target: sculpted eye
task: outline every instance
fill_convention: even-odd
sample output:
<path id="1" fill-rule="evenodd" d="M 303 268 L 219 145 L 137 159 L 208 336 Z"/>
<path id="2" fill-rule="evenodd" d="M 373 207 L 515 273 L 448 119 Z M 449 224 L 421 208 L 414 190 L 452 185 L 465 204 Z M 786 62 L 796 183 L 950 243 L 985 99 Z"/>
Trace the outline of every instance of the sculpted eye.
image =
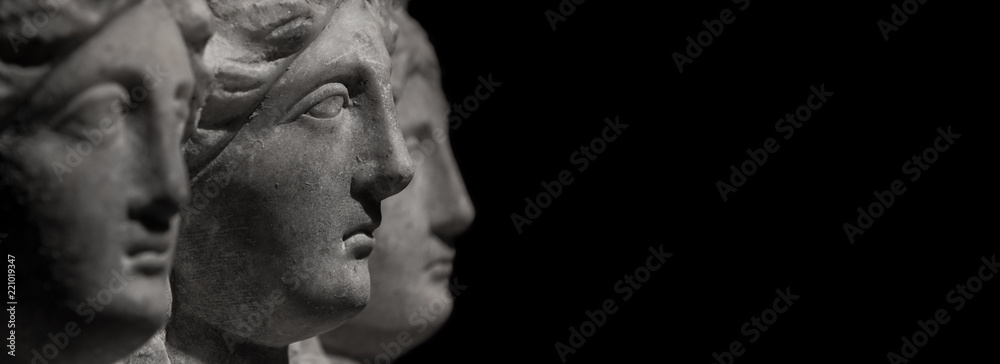
<path id="1" fill-rule="evenodd" d="M 128 94 L 122 85 L 115 83 L 105 83 L 91 87 L 69 101 L 63 109 L 51 118 L 52 126 L 55 131 L 70 135 L 82 136 L 84 132 L 90 133 L 109 132 L 127 115 L 129 110 L 126 102 L 121 100 L 129 100 Z"/>
<path id="2" fill-rule="evenodd" d="M 421 139 L 419 137 L 412 135 L 404 135 L 404 142 L 408 150 L 412 153 L 419 147 L 421 143 Z"/>
<path id="3" fill-rule="evenodd" d="M 332 96 L 313 106 L 307 113 L 310 116 L 321 119 L 329 119 L 337 116 L 344 107 L 349 106 L 345 102 L 345 96 L 335 95 L 337 96 Z"/>
<path id="4" fill-rule="evenodd" d="M 331 83 L 321 86 L 306 96 L 294 105 L 282 119 L 278 124 L 293 122 L 301 118 L 310 119 L 318 119 L 322 120 L 335 118 L 344 108 L 353 106 L 348 89 L 343 84 L 337 83 Z"/>

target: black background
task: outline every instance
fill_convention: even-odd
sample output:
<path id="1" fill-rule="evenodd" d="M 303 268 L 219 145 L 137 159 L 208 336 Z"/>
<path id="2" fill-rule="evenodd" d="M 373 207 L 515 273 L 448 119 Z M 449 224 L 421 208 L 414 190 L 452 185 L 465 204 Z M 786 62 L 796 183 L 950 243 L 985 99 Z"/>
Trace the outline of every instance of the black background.
<path id="1" fill-rule="evenodd" d="M 928 363 L 997 359 L 999 280 L 989 282 L 957 313 L 944 296 L 977 272 L 982 258 L 998 253 L 993 227 L 995 153 L 988 152 L 994 136 L 983 131 L 992 116 L 995 57 L 986 52 L 997 45 L 988 30 L 995 15 L 980 6 L 929 0 L 885 41 L 877 26 L 902 1 L 836 2 L 752 2 L 744 12 L 731 1 L 645 3 L 587 0 L 552 31 L 544 11 L 558 10 L 559 0 L 525 2 L 413 0 L 409 10 L 428 32 L 441 60 L 445 92 L 452 103 L 473 95 L 480 75 L 503 84 L 452 132 L 452 146 L 477 210 L 476 223 L 459 242 L 454 276 L 464 286 L 451 319 L 437 336 L 401 359 L 399 363 L 561 362 L 553 345 L 568 342 L 570 326 L 578 328 L 607 298 L 616 300 L 619 310 L 566 360 L 571 363 L 667 362 L 710 363 L 736 339 L 746 350 L 734 363 L 821 362 L 886 363 L 889 351 L 900 353 L 901 336 L 910 336 L 939 309 L 948 309 L 951 319 L 909 362 Z M 899 178 L 908 188 L 852 246 L 841 226 L 857 219 L 856 208 L 875 202 L 872 192 L 885 190 Z M 510 214 L 524 214 L 525 200 L 543 191 L 540 182 L 555 180 L 561 170 L 571 170 L 575 180 L 519 235 Z M 671 58 L 724 9 L 733 9 L 737 18 L 680 74 Z M 770 136 L 781 146 L 725 203 L 716 185 Z M 614 290 L 615 282 L 644 264 L 650 247 L 662 246 L 674 256 L 625 302 Z M 771 306 L 778 289 L 788 288 L 801 297 L 753 344 L 739 330 L 744 323 Z M 811 85 L 836 93 L 787 141 L 775 129 L 775 122 L 805 102 Z M 617 116 L 630 127 L 580 173 L 569 155 L 601 134 L 605 118 Z M 932 145 L 940 128 L 950 128 L 962 137 L 914 182 L 901 171 L 902 164 Z"/>

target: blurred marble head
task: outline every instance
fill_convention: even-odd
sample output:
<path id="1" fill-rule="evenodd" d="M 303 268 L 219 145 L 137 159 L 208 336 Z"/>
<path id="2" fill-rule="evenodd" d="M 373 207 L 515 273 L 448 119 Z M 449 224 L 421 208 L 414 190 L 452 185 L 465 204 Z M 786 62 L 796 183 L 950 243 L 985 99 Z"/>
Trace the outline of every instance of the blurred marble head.
<path id="1" fill-rule="evenodd" d="M 370 303 L 359 315 L 341 327 L 321 336 L 322 343 L 328 353 L 357 360 L 372 359 L 384 351 L 380 343 L 397 342 L 400 334 L 406 332 L 410 344 L 402 348 L 404 352 L 426 340 L 444 324 L 451 312 L 453 299 L 449 284 L 455 252 L 455 238 L 469 228 L 475 213 L 449 144 L 448 104 L 441 85 L 440 69 L 434 49 L 422 27 L 402 8 L 392 14 L 399 27 L 396 50 L 393 55 L 392 84 L 399 124 L 416 171 L 412 181 L 402 192 L 382 202 L 383 224 L 374 232 L 378 244 L 370 259 L 372 295 Z"/>
<path id="2" fill-rule="evenodd" d="M 113 1 L 62 0 L 58 1 L 11 0 L 0 3 L 0 29 L 10 42 L 0 47 L 0 236 L 9 264 L 15 266 L 17 289 L 7 301 L 17 301 L 17 362 L 105 363 L 124 356 L 141 345 L 165 322 L 169 295 L 167 284 L 180 218 L 179 207 L 189 199 L 187 177 L 181 147 L 186 132 L 194 125 L 207 83 L 200 52 L 213 30 L 205 3 L 197 1 L 125 0 Z"/>
<path id="3" fill-rule="evenodd" d="M 334 329 L 362 310 L 370 296 L 368 258 L 374 246 L 374 231 L 382 221 L 380 202 L 403 189 L 412 177 L 413 169 L 397 124 L 389 79 L 394 30 L 389 15 L 391 4 L 377 0 L 268 0 L 264 1 L 208 0 L 219 29 L 206 47 L 206 63 L 215 70 L 216 83 L 209 94 L 197 128 L 185 148 L 192 177 L 192 202 L 183 212 L 185 219 L 171 281 L 174 295 L 174 312 L 166 335 L 192 321 L 255 346 L 278 347 Z M 174 343 L 198 347 L 200 342 Z"/>

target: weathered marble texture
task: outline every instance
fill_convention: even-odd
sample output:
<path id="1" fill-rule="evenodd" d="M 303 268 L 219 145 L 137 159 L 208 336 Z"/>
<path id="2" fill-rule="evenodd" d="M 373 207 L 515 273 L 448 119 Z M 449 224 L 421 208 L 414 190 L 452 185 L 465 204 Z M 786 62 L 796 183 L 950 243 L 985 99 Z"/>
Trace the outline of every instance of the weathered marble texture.
<path id="1" fill-rule="evenodd" d="M 206 63 L 215 70 L 217 82 L 210 93 L 197 128 L 185 148 L 191 174 L 192 204 L 183 211 L 185 217 L 170 283 L 173 291 L 172 317 L 166 329 L 166 349 L 171 362 L 200 363 L 242 362 L 267 363 L 288 361 L 288 345 L 333 329 L 360 312 L 369 299 L 368 256 L 373 248 L 373 232 L 381 222 L 380 201 L 404 189 L 414 172 L 397 124 L 390 85 L 390 54 L 394 37 L 388 4 L 378 1 L 350 0 L 328 1 L 280 0 L 256 2 L 214 0 L 208 1 L 219 28 L 206 47 Z"/>

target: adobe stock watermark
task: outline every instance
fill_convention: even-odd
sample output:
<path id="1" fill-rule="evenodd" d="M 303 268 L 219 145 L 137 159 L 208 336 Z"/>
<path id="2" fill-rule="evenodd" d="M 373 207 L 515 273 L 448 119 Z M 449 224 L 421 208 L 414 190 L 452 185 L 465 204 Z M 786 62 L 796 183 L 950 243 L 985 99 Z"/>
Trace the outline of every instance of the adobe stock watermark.
<path id="1" fill-rule="evenodd" d="M 926 346 L 929 342 L 940 330 L 944 324 L 950 323 L 949 311 L 947 307 L 936 310 L 931 318 L 925 321 L 918 319 L 916 323 L 918 328 L 909 336 L 900 336 L 901 345 L 898 354 L 894 351 L 889 351 L 886 355 L 890 364 L 908 363 L 918 352 L 920 348 Z M 955 289 L 949 291 L 945 297 L 946 302 L 953 304 L 955 313 L 960 311 L 966 306 L 966 300 L 972 300 L 977 293 L 984 288 L 984 282 L 990 281 L 1000 270 L 1000 266 L 997 262 L 995 253 L 988 261 L 984 255 L 980 259 L 981 263 L 976 274 L 971 276 L 965 281 L 965 285 L 957 284 Z"/>
<path id="2" fill-rule="evenodd" d="M 890 32 L 896 31 L 908 21 L 910 15 L 914 15 L 919 9 L 920 5 L 925 4 L 927 0 L 904 0 L 901 5 L 893 4 L 891 6 L 892 11 L 889 17 L 890 22 L 882 19 L 879 19 L 876 24 L 880 31 L 885 41 L 888 41 Z"/>
<path id="3" fill-rule="evenodd" d="M 425 307 L 422 307 L 415 312 L 412 312 L 408 318 L 408 322 L 418 334 L 426 331 L 430 323 L 434 323 L 438 320 L 447 319 L 443 314 L 445 313 L 445 308 L 468 287 L 458 283 L 457 277 L 453 277 L 449 284 L 450 298 L 441 297 L 433 301 Z M 395 360 L 404 352 L 406 348 L 414 344 L 409 330 L 404 330 L 397 333 L 395 341 L 382 342 L 378 345 L 382 350 L 382 352 L 369 359 L 364 359 L 362 364 L 388 364 Z"/>
<path id="4" fill-rule="evenodd" d="M 416 138 L 419 139 L 413 146 L 408 145 L 409 154 L 414 168 L 418 168 L 425 160 L 435 154 L 440 146 L 448 142 L 448 133 L 446 129 L 439 127 L 434 127 L 431 132 L 428 138 Z"/>
<path id="5" fill-rule="evenodd" d="M 543 209 L 548 207 L 561 195 L 563 188 L 574 182 L 573 173 L 567 169 L 559 172 L 556 179 L 548 182 L 542 181 L 541 185 L 543 190 L 537 194 L 533 201 L 529 196 L 524 199 L 526 203 L 523 216 L 515 212 L 511 214 L 511 220 L 518 234 L 522 234 L 524 225 L 529 225 L 541 215 Z M 570 164 L 577 166 L 577 172 L 585 172 L 589 167 L 591 162 L 604 152 L 609 144 L 615 141 L 629 125 L 620 122 L 619 116 L 615 116 L 613 122 L 610 117 L 605 119 L 605 126 L 599 136 L 591 140 L 589 144 L 582 145 L 569 156 Z"/>
<path id="6" fill-rule="evenodd" d="M 461 126 L 464 121 L 471 117 L 471 113 L 477 111 L 481 101 L 487 100 L 496 90 L 503 83 L 494 81 L 492 73 L 489 73 L 485 79 L 483 76 L 478 76 L 479 85 L 476 86 L 472 95 L 470 95 L 463 99 L 461 103 L 453 103 L 451 113 L 449 116 L 449 123 L 453 131 Z"/>
<path id="7" fill-rule="evenodd" d="M 16 350 L 16 304 L 16 260 L 15 255 L 7 254 L 7 288 L 6 292 L 7 304 L 7 313 L 9 317 L 6 327 L 9 329 L 9 336 L 6 337 L 8 355 L 15 356 Z M 4 233 L 0 233 L 0 244 L 2 244 L 2 239 L 6 238 L 8 235 Z"/>
<path id="8" fill-rule="evenodd" d="M 581 5 L 587 0 L 561 0 L 556 9 L 558 12 L 554 10 L 546 10 L 544 14 L 552 30 L 556 31 L 557 27 L 556 24 L 561 21 L 566 21 L 568 17 L 574 13 L 576 9 L 576 5 Z"/>
<path id="9" fill-rule="evenodd" d="M 59 14 L 61 6 L 66 4 L 71 0 L 35 0 L 36 5 L 41 9 L 34 12 L 29 16 L 22 16 L 20 20 L 20 34 L 10 30 L 5 36 L 6 36 L 15 54 L 20 52 L 20 46 L 29 43 L 29 39 L 32 39 L 38 35 L 40 29 L 45 27 Z"/>
<path id="10" fill-rule="evenodd" d="M 859 206 L 856 210 L 858 214 L 856 219 L 857 227 L 849 222 L 843 223 L 843 229 L 850 243 L 854 244 L 856 235 L 863 235 L 874 223 L 881 216 L 894 204 L 896 196 L 901 196 L 906 192 L 905 181 L 897 179 L 891 182 L 889 188 L 880 192 L 875 190 L 873 194 L 875 201 L 869 204 L 867 210 Z M 904 175 L 912 175 L 910 181 L 915 182 L 921 177 L 923 172 L 927 171 L 939 158 L 940 154 L 948 151 L 955 142 L 961 135 L 952 132 L 950 125 L 946 129 L 937 128 L 938 135 L 934 140 L 932 146 L 925 149 L 921 154 L 913 155 L 911 159 L 903 163 L 901 168 Z"/>
<path id="11" fill-rule="evenodd" d="M 65 145 L 66 154 L 63 160 L 65 164 L 60 161 L 51 161 L 51 168 L 59 181 L 63 182 L 63 175 L 72 173 L 77 166 L 99 146 L 118 129 L 130 112 L 138 108 L 139 104 L 147 99 L 151 91 L 159 85 L 167 75 L 158 64 L 154 67 L 146 66 L 146 73 L 143 77 L 141 85 L 134 86 L 129 92 L 128 96 L 113 101 L 110 105 L 111 110 L 114 115 L 114 120 L 110 117 L 104 117 L 99 123 L 98 127 L 80 132 L 86 140 L 78 141 L 75 146 Z"/>
<path id="12" fill-rule="evenodd" d="M 595 311 L 584 310 L 585 319 L 578 325 L 568 327 L 569 334 L 567 338 L 568 345 L 560 341 L 554 343 L 554 348 L 562 363 L 566 363 L 569 354 L 575 354 L 586 342 L 587 338 L 593 337 L 596 333 L 598 328 L 602 327 L 608 320 L 610 316 L 618 311 L 619 307 L 615 297 L 605 299 Z M 637 290 L 641 289 L 642 285 L 650 280 L 653 272 L 660 270 L 665 263 L 674 254 L 663 251 L 662 243 L 658 248 L 648 247 L 649 254 L 646 258 L 644 264 L 636 268 L 632 274 L 626 274 L 613 285 L 614 292 L 620 295 L 623 302 L 630 300 Z"/>
<path id="13" fill-rule="evenodd" d="M 740 333 L 749 338 L 748 342 L 752 344 L 759 340 L 763 332 L 767 332 L 771 325 L 776 323 L 779 314 L 784 313 L 801 297 L 799 295 L 795 295 L 790 292 L 790 286 L 784 290 L 778 289 L 775 290 L 777 297 L 773 300 L 771 308 L 764 309 L 759 318 L 755 315 L 741 326 Z M 743 355 L 746 351 L 741 340 L 735 340 L 730 343 L 728 351 L 723 351 L 721 354 L 713 351 L 712 356 L 715 361 L 713 364 L 733 364 L 735 359 Z"/>
<path id="14" fill-rule="evenodd" d="M 731 174 L 728 184 L 721 180 L 716 181 L 716 186 L 724 203 L 728 202 L 728 193 L 734 193 L 748 181 L 749 177 L 753 175 L 767 162 L 769 155 L 779 150 L 780 146 L 774 137 L 769 137 L 763 141 L 763 147 L 753 150 L 749 149 L 745 150 L 749 158 L 743 161 L 738 170 L 735 164 L 730 166 Z M 784 134 L 782 139 L 787 140 L 792 138 L 796 130 L 802 127 L 804 122 L 809 120 L 812 116 L 813 111 L 818 111 L 828 102 L 828 98 L 833 96 L 835 92 L 828 92 L 825 88 L 825 83 L 821 83 L 818 88 L 810 85 L 810 93 L 806 98 L 804 104 L 798 107 L 792 112 L 787 113 L 775 123 L 775 132 Z"/>
<path id="15" fill-rule="evenodd" d="M 83 319 L 83 324 L 89 324 L 96 318 L 97 312 L 100 312 L 113 301 L 115 295 L 123 291 L 135 277 L 112 269 L 111 273 L 112 277 L 109 281 L 106 288 L 100 290 L 76 306 L 75 313 Z M 50 332 L 46 335 L 50 342 L 43 345 L 40 351 L 34 347 L 31 351 L 31 364 L 48 364 L 48 360 L 55 360 L 63 349 L 69 345 L 71 338 L 77 337 L 82 332 L 83 326 L 75 321 L 70 321 L 65 324 L 64 329 L 54 334 Z"/>
<path id="16" fill-rule="evenodd" d="M 719 14 L 718 19 L 708 20 L 703 20 L 702 25 L 706 28 L 693 37 L 691 36 L 686 37 L 687 44 L 684 49 L 685 53 L 683 54 L 678 51 L 673 52 L 671 57 L 674 61 L 679 73 L 683 73 L 685 64 L 691 64 L 696 59 L 702 55 L 704 50 L 708 48 L 714 41 L 714 40 L 722 35 L 726 25 L 730 25 L 735 21 L 736 17 L 733 10 L 729 9 L 723 9 Z M 750 0 L 732 0 L 732 3 L 741 5 L 737 8 L 741 11 L 747 10 L 750 5 Z"/>

